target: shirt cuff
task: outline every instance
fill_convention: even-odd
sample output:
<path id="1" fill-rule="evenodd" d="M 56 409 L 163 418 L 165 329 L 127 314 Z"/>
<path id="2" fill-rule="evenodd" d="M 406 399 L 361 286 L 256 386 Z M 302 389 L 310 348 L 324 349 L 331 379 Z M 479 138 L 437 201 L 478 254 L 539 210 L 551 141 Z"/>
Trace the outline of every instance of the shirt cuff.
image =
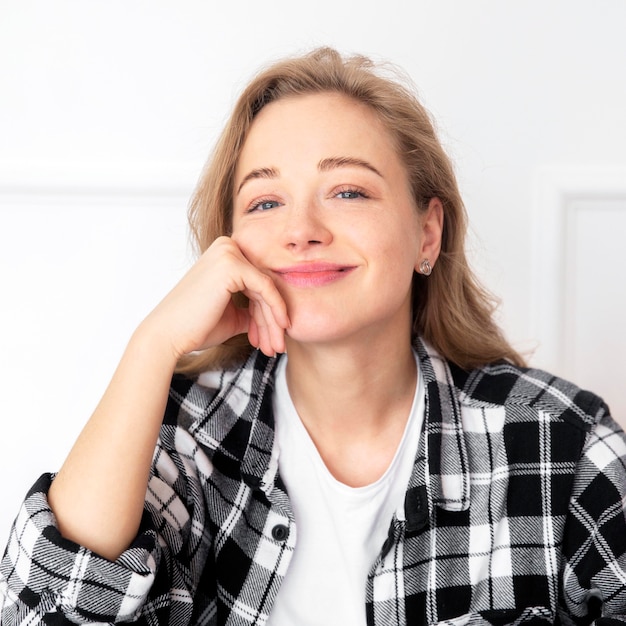
<path id="1" fill-rule="evenodd" d="M 2 624 L 11 612 L 14 617 L 22 616 L 16 623 L 22 623 L 24 617 L 42 617 L 48 613 L 59 612 L 75 623 L 131 621 L 137 618 L 153 584 L 160 556 L 157 534 L 152 527 L 148 516 L 144 514 L 140 531 L 130 547 L 113 562 L 63 537 L 59 532 L 54 515 L 48 503 L 47 494 L 53 478 L 53 474 L 44 474 L 30 490 L 12 527 L 7 548 L 0 567 L 0 591 L 5 597 L 0 599 Z"/>

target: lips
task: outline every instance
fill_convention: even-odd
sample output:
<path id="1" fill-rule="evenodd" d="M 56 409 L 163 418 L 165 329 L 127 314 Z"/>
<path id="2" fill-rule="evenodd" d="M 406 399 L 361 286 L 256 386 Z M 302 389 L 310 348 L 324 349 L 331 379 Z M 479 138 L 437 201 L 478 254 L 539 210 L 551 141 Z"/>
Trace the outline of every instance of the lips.
<path id="1" fill-rule="evenodd" d="M 344 265 L 324 262 L 317 262 L 315 263 L 304 263 L 292 266 L 280 268 L 273 270 L 274 274 L 287 283 L 294 286 L 303 287 L 314 287 L 323 286 L 332 283 L 345 277 L 355 269 L 355 266 Z"/>

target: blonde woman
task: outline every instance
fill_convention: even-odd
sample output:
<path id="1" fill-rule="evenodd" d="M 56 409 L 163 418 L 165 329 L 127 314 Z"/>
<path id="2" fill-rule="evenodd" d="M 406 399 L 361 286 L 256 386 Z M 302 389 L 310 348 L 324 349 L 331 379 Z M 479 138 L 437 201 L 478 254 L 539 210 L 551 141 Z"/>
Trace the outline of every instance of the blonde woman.
<path id="1" fill-rule="evenodd" d="M 243 92 L 204 172 L 191 205 L 190 218 L 200 255 L 196 264 L 135 331 L 107 391 L 58 474 L 42 476 L 29 493 L 15 523 L 1 567 L 0 592 L 3 624 L 137 621 L 148 624 L 217 624 L 324 625 L 576 623 L 626 621 L 625 439 L 600 399 L 544 372 L 528 369 L 492 320 L 492 301 L 476 282 L 464 257 L 465 215 L 454 174 L 427 113 L 409 89 L 361 56 L 344 59 L 332 49 L 320 49 L 264 69 Z"/>

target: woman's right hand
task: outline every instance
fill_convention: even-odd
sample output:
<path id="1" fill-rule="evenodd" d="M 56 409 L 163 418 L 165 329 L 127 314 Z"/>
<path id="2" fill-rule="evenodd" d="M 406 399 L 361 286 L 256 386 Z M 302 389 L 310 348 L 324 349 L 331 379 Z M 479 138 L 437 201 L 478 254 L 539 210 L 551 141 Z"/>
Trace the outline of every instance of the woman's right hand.
<path id="1" fill-rule="evenodd" d="M 158 336 L 169 343 L 175 359 L 196 350 L 201 350 L 218 345 L 238 334 L 247 333 L 250 343 L 269 356 L 285 350 L 285 330 L 290 326 L 285 303 L 270 276 L 261 272 L 249 262 L 235 241 L 229 237 L 224 236 L 217 238 L 187 273 L 143 322 L 140 328 L 149 329 Z M 248 308 L 238 308 L 232 299 L 235 293 L 241 293 L 247 297 L 249 302 Z"/>
<path id="2" fill-rule="evenodd" d="M 62 535 L 112 560 L 118 557 L 136 535 L 142 515 L 151 462 L 167 401 L 171 377 L 178 360 L 183 354 L 217 345 L 238 334 L 247 332 L 251 343 L 270 356 L 285 349 L 285 331 L 289 325 L 285 303 L 270 277 L 261 272 L 248 261 L 236 243 L 228 237 L 219 237 L 181 280 L 145 319 L 133 335 L 107 389 L 51 486 L 49 499 Z M 235 293 L 243 293 L 251 302 L 247 309 L 238 308 L 232 300 Z"/>

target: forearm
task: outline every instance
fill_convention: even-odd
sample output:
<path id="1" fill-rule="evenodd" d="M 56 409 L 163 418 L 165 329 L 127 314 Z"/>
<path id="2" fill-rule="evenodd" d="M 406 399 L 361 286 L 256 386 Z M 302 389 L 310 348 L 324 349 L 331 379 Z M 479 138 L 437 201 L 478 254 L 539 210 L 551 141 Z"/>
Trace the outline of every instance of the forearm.
<path id="1" fill-rule="evenodd" d="M 109 559 L 116 559 L 135 537 L 141 518 L 151 462 L 167 400 L 172 375 L 179 356 L 217 345 L 240 333 L 249 332 L 258 346 L 268 355 L 284 350 L 284 330 L 289 324 L 285 303 L 272 280 L 249 263 L 235 242 L 226 236 L 217 239 L 146 319 L 134 334 L 105 394 L 51 486 L 49 500 L 63 535 Z M 250 310 L 236 308 L 231 296 L 240 291 L 254 303 Z"/>
<path id="2" fill-rule="evenodd" d="M 133 335 L 105 394 L 72 449 L 50 489 L 49 500 L 63 535 L 111 560 L 117 558 L 130 544 L 139 528 L 152 458 L 167 400 L 170 381 L 177 358 L 144 323 Z"/>

